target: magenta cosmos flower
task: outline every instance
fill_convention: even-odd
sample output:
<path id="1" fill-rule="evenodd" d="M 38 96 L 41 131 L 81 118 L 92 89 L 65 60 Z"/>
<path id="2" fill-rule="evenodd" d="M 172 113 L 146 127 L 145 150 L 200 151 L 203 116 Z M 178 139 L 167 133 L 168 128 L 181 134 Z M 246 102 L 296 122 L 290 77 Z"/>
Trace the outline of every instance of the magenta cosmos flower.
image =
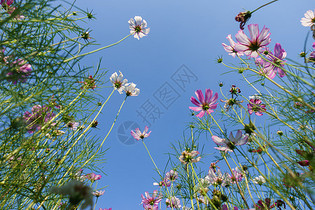
<path id="1" fill-rule="evenodd" d="M 279 67 L 283 67 L 285 62 L 283 59 L 285 58 L 287 54 L 285 50 L 283 48 L 282 50 L 281 44 L 277 43 L 276 42 L 274 49 L 274 53 L 273 53 L 269 51 L 267 56 L 266 54 L 266 58 L 269 61 L 267 61 L 261 58 L 257 58 L 255 62 L 263 68 L 262 72 L 266 74 L 266 76 L 272 79 L 275 77 L 277 72 L 281 78 L 285 76 L 285 74 L 284 70 Z"/>
<path id="2" fill-rule="evenodd" d="M 264 27 L 260 33 L 258 24 L 249 24 L 248 27 L 250 35 L 250 39 L 247 35 L 246 36 L 243 30 L 241 30 L 235 35 L 236 39 L 238 42 L 235 47 L 236 52 L 241 52 L 250 57 L 254 57 L 254 58 L 258 57 L 258 53 L 262 53 L 264 51 L 263 47 L 267 46 L 271 41 L 270 37 L 269 29 Z"/>
<path id="3" fill-rule="evenodd" d="M 149 129 L 146 125 L 145 128 L 143 132 L 141 132 L 139 128 L 136 128 L 134 132 L 132 129 L 131 134 L 136 140 L 138 140 L 143 139 L 150 136 L 151 130 L 149 133 L 148 130 Z"/>
<path id="4" fill-rule="evenodd" d="M 190 107 L 188 108 L 192 110 L 198 112 L 200 111 L 200 113 L 196 115 L 197 117 L 201 118 L 203 117 L 205 113 L 209 114 L 213 112 L 214 108 L 215 110 L 217 106 L 218 93 L 214 93 L 216 94 L 212 97 L 213 93 L 212 90 L 208 89 L 206 89 L 205 94 L 205 99 L 201 90 L 197 90 L 195 93 L 197 97 L 200 102 L 199 102 L 193 97 L 190 99 L 193 104 L 197 106 L 198 107 Z"/>
<path id="5" fill-rule="evenodd" d="M 159 191 L 155 190 L 154 190 L 151 197 L 148 192 L 145 192 L 145 196 L 141 194 L 142 200 L 141 204 L 143 204 L 143 207 L 146 209 L 154 209 L 154 207 L 158 206 L 159 203 L 162 199 L 162 195 L 157 192 Z M 148 207 L 153 207 L 151 208 Z"/>
<path id="6" fill-rule="evenodd" d="M 10 6 L 14 1 L 15 0 L 1 0 L 1 5 L 4 5 L 2 6 L 6 5 Z"/>

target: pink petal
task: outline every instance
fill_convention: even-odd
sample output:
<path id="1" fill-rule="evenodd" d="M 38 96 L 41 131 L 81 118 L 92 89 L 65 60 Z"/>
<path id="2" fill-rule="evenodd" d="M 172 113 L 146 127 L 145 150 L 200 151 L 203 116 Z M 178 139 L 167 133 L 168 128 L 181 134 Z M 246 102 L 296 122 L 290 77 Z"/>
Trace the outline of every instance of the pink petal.
<path id="1" fill-rule="evenodd" d="M 197 97 L 201 104 L 204 104 L 205 103 L 204 96 L 201 90 L 197 90 L 195 93 Z"/>
<path id="2" fill-rule="evenodd" d="M 223 145 L 226 143 L 223 143 L 227 140 L 221 138 L 217 136 L 212 136 L 212 139 L 214 142 L 215 143 L 218 145 Z"/>
<path id="3" fill-rule="evenodd" d="M 249 25 L 248 26 L 248 27 L 251 39 L 252 42 L 256 41 L 259 35 L 259 28 L 258 24 L 251 24 Z"/>
<path id="4" fill-rule="evenodd" d="M 202 107 L 190 107 L 188 108 L 194 111 L 198 112 L 202 110 Z"/>
<path id="5" fill-rule="evenodd" d="M 212 90 L 208 89 L 206 89 L 205 94 L 205 101 L 208 105 L 210 103 L 210 99 L 211 99 L 213 93 Z"/>
<path id="6" fill-rule="evenodd" d="M 197 117 L 202 118 L 204 116 L 205 112 L 203 109 L 199 114 L 196 115 Z"/>
<path id="7" fill-rule="evenodd" d="M 190 99 L 193 104 L 197 106 L 201 106 L 201 104 L 193 97 L 190 98 Z"/>

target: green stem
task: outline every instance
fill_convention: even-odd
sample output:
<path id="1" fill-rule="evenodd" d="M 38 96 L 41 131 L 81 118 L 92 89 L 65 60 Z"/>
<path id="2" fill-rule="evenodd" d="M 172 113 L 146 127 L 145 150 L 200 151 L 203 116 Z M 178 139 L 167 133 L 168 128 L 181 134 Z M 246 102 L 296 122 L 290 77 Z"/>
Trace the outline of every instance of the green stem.
<path id="1" fill-rule="evenodd" d="M 251 12 L 251 14 L 264 7 L 277 1 L 279 0 L 274 0 L 261 6 Z"/>
<path id="2" fill-rule="evenodd" d="M 109 48 L 118 44 L 133 34 L 130 34 L 128 35 L 117 42 L 100 48 L 86 53 L 78 55 L 68 59 L 67 59 L 62 62 L 66 62 L 65 63 L 77 58 L 87 55 L 100 51 L 104 49 Z"/>

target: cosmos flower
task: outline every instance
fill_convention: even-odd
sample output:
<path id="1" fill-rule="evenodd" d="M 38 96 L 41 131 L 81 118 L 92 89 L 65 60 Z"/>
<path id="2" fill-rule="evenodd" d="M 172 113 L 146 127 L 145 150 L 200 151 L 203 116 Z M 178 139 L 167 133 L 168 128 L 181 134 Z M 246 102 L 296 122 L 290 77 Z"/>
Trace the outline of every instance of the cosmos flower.
<path id="1" fill-rule="evenodd" d="M 91 181 L 93 182 L 94 181 L 99 180 L 103 177 L 101 175 L 97 175 L 94 173 L 90 173 L 86 175 L 86 178 Z"/>
<path id="2" fill-rule="evenodd" d="M 229 55 L 234 56 L 232 57 L 238 56 L 242 56 L 243 54 L 243 53 L 236 50 L 235 48 L 236 44 L 232 38 L 230 33 L 226 38 L 227 38 L 230 43 L 230 46 L 224 43 L 222 43 L 223 47 L 224 47 L 225 51 L 229 53 Z"/>
<path id="3" fill-rule="evenodd" d="M 128 81 L 127 79 L 123 79 L 123 75 L 119 70 L 119 74 L 118 76 L 117 72 L 113 73 L 110 78 L 111 83 L 112 83 L 114 88 L 121 94 L 123 93 L 123 88 Z"/>
<path id="4" fill-rule="evenodd" d="M 180 201 L 177 197 L 173 196 L 169 199 L 169 198 L 166 199 L 166 203 L 167 207 L 174 208 L 181 208 L 181 206 Z"/>
<path id="5" fill-rule="evenodd" d="M 164 186 L 169 187 L 171 185 L 171 181 L 168 179 L 164 178 L 163 181 L 158 182 L 160 183 L 154 182 L 153 185 L 161 187 Z"/>
<path id="6" fill-rule="evenodd" d="M 242 181 L 242 180 L 244 176 L 244 175 L 237 166 L 235 169 L 232 169 L 233 175 L 231 173 L 230 177 L 233 184 L 234 183 Z"/>
<path id="7" fill-rule="evenodd" d="M 253 183 L 256 184 L 263 185 L 261 184 L 266 183 L 266 181 L 264 177 L 262 176 L 257 176 L 259 177 L 256 177 L 253 179 Z"/>
<path id="8" fill-rule="evenodd" d="M 152 207 L 157 206 L 162 199 L 162 195 L 157 192 L 159 191 L 155 190 L 154 190 L 151 197 L 148 192 L 145 192 L 145 196 L 141 194 L 142 200 L 141 204 L 143 204 L 143 206 L 145 209 L 149 209 L 148 205 Z"/>
<path id="9" fill-rule="evenodd" d="M 140 91 L 137 87 L 136 89 L 136 84 L 132 83 L 127 83 L 124 87 L 123 85 L 123 90 L 125 91 L 127 96 L 138 96 L 140 92 Z"/>
<path id="10" fill-rule="evenodd" d="M 306 17 L 303 17 L 300 21 L 303 26 L 307 27 L 311 27 L 315 25 L 315 9 L 314 12 L 312 10 L 308 10 L 304 15 Z"/>
<path id="11" fill-rule="evenodd" d="M 205 178 L 206 181 L 215 186 L 221 186 L 219 185 L 225 186 L 229 186 L 231 184 L 231 180 L 229 175 L 227 173 L 223 174 L 222 173 L 219 168 L 218 170 L 217 168 L 216 173 L 214 170 L 210 169 L 209 168 L 208 174 Z"/>
<path id="12" fill-rule="evenodd" d="M 170 171 L 166 173 L 165 179 L 167 179 L 171 181 L 175 181 L 178 177 L 178 172 L 173 170 L 170 170 Z"/>
<path id="13" fill-rule="evenodd" d="M 101 191 L 96 191 L 92 193 L 94 196 L 98 197 L 102 196 L 105 192 L 105 190 L 99 190 Z"/>
<path id="14" fill-rule="evenodd" d="M 192 110 L 198 112 L 200 111 L 200 113 L 196 115 L 197 117 L 201 118 L 203 117 L 205 113 L 209 114 L 215 111 L 213 110 L 216 109 L 217 105 L 218 93 L 214 93 L 216 94 L 212 97 L 213 93 L 212 90 L 208 89 L 206 89 L 205 94 L 205 99 L 201 90 L 199 90 L 195 91 L 195 93 L 199 101 L 198 101 L 193 97 L 190 98 L 191 102 L 198 107 L 190 107 L 188 108 Z"/>
<path id="15" fill-rule="evenodd" d="M 6 5 L 10 6 L 14 1 L 15 0 L 1 0 L 1 5 L 4 5 L 2 6 Z"/>
<path id="16" fill-rule="evenodd" d="M 27 81 L 27 77 L 31 76 L 30 75 L 31 70 L 32 72 L 31 65 L 27 63 L 25 63 L 27 62 L 21 59 L 17 59 L 19 60 L 12 62 L 12 64 L 10 64 L 10 71 L 6 74 L 7 80 L 13 83 L 13 84 L 17 84 L 18 81 L 22 83 L 24 83 Z"/>
<path id="17" fill-rule="evenodd" d="M 147 28 L 147 22 L 140 16 L 134 16 L 136 17 L 132 18 L 128 21 L 130 30 L 130 34 L 133 34 L 134 36 L 134 38 L 138 39 L 138 40 L 144 36 L 148 35 L 149 31 L 150 33 L 150 28 Z"/>
<path id="18" fill-rule="evenodd" d="M 249 114 L 252 114 L 254 111 L 257 116 L 262 116 L 264 111 L 266 111 L 266 105 L 264 104 L 262 104 L 262 102 L 259 97 L 253 97 L 251 98 L 250 99 L 249 104 L 247 104 Z"/>
<path id="19" fill-rule="evenodd" d="M 236 52 L 241 52 L 250 57 L 254 58 L 258 57 L 258 53 L 262 53 L 264 51 L 264 47 L 268 45 L 271 41 L 270 37 L 269 29 L 264 27 L 263 28 L 260 33 L 258 24 L 249 24 L 248 27 L 250 35 L 250 39 L 247 35 L 246 36 L 243 30 L 241 30 L 235 35 L 236 39 L 238 42 L 235 47 Z"/>
<path id="20" fill-rule="evenodd" d="M 55 115 L 51 110 L 52 109 L 46 106 L 36 105 L 34 105 L 31 112 L 26 111 L 23 116 L 24 119 L 27 125 L 28 133 L 33 133 L 37 130 L 40 130 L 42 127 L 44 125 L 50 121 Z"/>
<path id="21" fill-rule="evenodd" d="M 242 131 L 240 130 L 239 129 L 234 138 L 232 131 L 231 134 L 230 132 L 229 139 L 223 139 L 217 136 L 212 136 L 212 140 L 218 145 L 224 145 L 220 147 L 216 147 L 214 148 L 225 152 L 233 152 L 233 151 L 235 148 L 235 146 L 240 146 L 246 144 L 248 141 L 248 135 L 242 135 Z"/>
<path id="22" fill-rule="evenodd" d="M 149 133 L 148 130 L 149 129 L 146 125 L 145 128 L 143 132 L 141 132 L 139 128 L 136 128 L 134 132 L 132 129 L 131 134 L 136 140 L 138 140 L 143 139 L 150 136 L 151 130 Z"/>
<path id="23" fill-rule="evenodd" d="M 279 67 L 283 67 L 285 62 L 283 59 L 285 58 L 287 54 L 285 50 L 283 48 L 282 50 L 281 44 L 277 43 L 276 42 L 274 49 L 274 55 L 270 50 L 266 56 L 267 61 L 259 57 L 258 59 L 257 57 L 255 63 L 263 68 L 262 73 L 263 71 L 265 75 L 271 79 L 273 79 L 278 71 L 280 77 L 285 77 L 285 73 L 284 70 Z"/>
<path id="24" fill-rule="evenodd" d="M 185 150 L 185 152 L 184 150 L 179 158 L 180 162 L 184 164 L 193 163 L 199 162 L 201 158 L 202 157 L 195 157 L 200 154 L 198 151 L 189 151 Z"/>
<path id="25" fill-rule="evenodd" d="M 85 184 L 79 181 L 73 180 L 60 187 L 52 187 L 50 190 L 51 194 L 52 193 L 69 196 L 69 204 L 73 207 L 77 205 L 82 201 L 84 201 L 81 206 L 81 209 L 84 209 L 90 206 L 91 210 L 94 204 L 93 199 L 92 188 L 88 186 L 84 185 Z"/>

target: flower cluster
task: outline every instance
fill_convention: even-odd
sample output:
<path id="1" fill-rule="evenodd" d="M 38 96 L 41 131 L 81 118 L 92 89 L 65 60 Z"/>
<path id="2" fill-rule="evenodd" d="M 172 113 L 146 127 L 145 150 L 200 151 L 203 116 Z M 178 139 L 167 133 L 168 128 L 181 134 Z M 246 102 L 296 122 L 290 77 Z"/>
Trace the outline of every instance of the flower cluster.
<path id="1" fill-rule="evenodd" d="M 281 78 L 285 76 L 285 72 L 283 69 L 284 63 L 285 61 L 283 60 L 286 56 L 287 55 L 285 50 L 283 49 L 279 43 L 276 43 L 274 49 L 274 53 L 272 53 L 267 47 L 265 50 L 266 58 L 261 58 L 263 57 L 256 58 L 255 63 L 261 67 L 262 67 L 262 71 L 259 72 L 264 74 L 271 79 L 273 79 L 276 75 L 277 71 Z"/>
<path id="2" fill-rule="evenodd" d="M 31 70 L 32 72 L 31 65 L 26 62 L 25 60 L 19 59 L 15 61 L 14 61 L 11 63 L 9 65 L 10 70 L 7 72 L 6 76 L 8 81 L 12 82 L 13 84 L 17 84 L 17 82 L 25 83 L 27 81 L 27 77 L 29 77 L 31 73 L 30 74 Z M 8 63 L 6 59 L 8 58 L 4 58 L 7 64 Z"/>
<path id="3" fill-rule="evenodd" d="M 231 182 L 230 175 L 227 173 L 222 174 L 222 173 L 219 169 L 215 171 L 214 170 L 210 168 L 208 172 L 208 175 L 204 179 L 212 185 L 217 186 L 223 185 L 221 186 L 227 186 L 231 185 Z"/>
<path id="4" fill-rule="evenodd" d="M 123 93 L 123 90 L 126 94 L 126 96 L 138 96 L 140 92 L 140 91 L 137 87 L 136 89 L 136 84 L 132 83 L 127 83 L 128 81 L 127 79 L 123 79 L 123 75 L 119 70 L 119 76 L 117 72 L 113 73 L 110 78 L 111 83 L 112 83 L 114 88 L 121 94 Z"/>
<path id="5" fill-rule="evenodd" d="M 163 181 L 158 182 L 160 183 L 154 182 L 153 185 L 154 185 L 162 187 L 163 186 L 168 187 L 172 184 L 170 183 L 174 181 L 178 178 L 178 172 L 173 170 L 170 170 L 170 171 L 166 173 L 165 178 L 164 176 Z"/>
<path id="6" fill-rule="evenodd" d="M 46 106 L 36 105 L 34 105 L 31 112 L 26 111 L 23 116 L 24 119 L 27 125 L 27 128 L 29 133 L 33 133 L 37 130 L 40 130 L 44 124 L 48 123 L 55 115 L 51 110 L 51 108 Z"/>
<path id="7" fill-rule="evenodd" d="M 168 198 L 167 197 L 166 202 L 167 207 L 173 208 L 178 209 L 176 208 L 181 208 L 180 200 L 176 197 L 174 196 L 170 197 L 172 198 Z"/>

